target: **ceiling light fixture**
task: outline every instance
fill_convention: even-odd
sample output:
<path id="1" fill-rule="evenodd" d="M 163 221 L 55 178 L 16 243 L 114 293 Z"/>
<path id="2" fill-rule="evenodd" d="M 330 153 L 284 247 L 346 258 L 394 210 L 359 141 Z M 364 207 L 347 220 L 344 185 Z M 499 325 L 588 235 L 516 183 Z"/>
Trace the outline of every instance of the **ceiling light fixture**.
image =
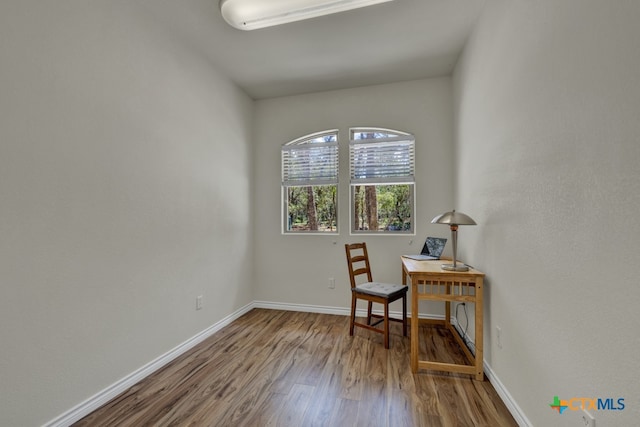
<path id="1" fill-rule="evenodd" d="M 394 0 L 220 0 L 220 7 L 221 13 L 226 22 L 237 29 L 246 30 L 253 30 L 321 16 L 391 1 Z"/>

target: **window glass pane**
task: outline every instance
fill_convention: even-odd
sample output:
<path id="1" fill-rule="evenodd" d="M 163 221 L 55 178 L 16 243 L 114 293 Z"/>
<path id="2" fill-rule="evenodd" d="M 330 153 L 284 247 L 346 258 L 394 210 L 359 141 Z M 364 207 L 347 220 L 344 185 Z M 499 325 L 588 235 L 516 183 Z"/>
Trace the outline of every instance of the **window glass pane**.
<path id="1" fill-rule="evenodd" d="M 310 186 L 286 187 L 286 222 L 285 231 L 290 232 L 337 232 L 337 185 L 327 185 L 323 186 Z"/>
<path id="2" fill-rule="evenodd" d="M 400 136 L 396 133 L 392 133 L 387 131 L 377 130 L 360 130 L 354 129 L 356 130 L 352 130 L 352 138 L 350 139 L 356 140 L 369 139 L 390 138 Z"/>
<path id="3" fill-rule="evenodd" d="M 393 184 L 389 185 L 352 185 L 353 220 L 353 232 L 361 231 L 376 232 L 382 231 L 389 232 L 412 232 L 413 199 L 414 189 L 412 184 Z"/>
<path id="4" fill-rule="evenodd" d="M 327 133 L 329 134 L 325 134 L 300 141 L 299 145 L 308 144 L 324 143 L 329 142 L 336 142 L 337 140 L 337 133 Z"/>

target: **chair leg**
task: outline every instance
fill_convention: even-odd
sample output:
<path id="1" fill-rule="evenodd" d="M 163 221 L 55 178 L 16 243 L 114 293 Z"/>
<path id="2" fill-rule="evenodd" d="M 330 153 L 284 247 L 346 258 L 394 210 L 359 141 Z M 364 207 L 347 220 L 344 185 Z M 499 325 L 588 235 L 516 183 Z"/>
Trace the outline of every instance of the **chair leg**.
<path id="1" fill-rule="evenodd" d="M 367 325 L 371 325 L 372 313 L 372 302 L 368 300 L 367 320 Z"/>
<path id="2" fill-rule="evenodd" d="M 354 328 L 356 309 L 356 303 L 357 301 L 356 296 L 354 292 L 352 292 L 351 314 L 350 319 L 350 323 L 349 336 L 353 336 L 354 332 Z"/>
<path id="3" fill-rule="evenodd" d="M 385 349 L 389 349 L 389 304 L 385 302 L 384 307 L 384 345 Z"/>
<path id="4" fill-rule="evenodd" d="M 407 337 L 407 301 L 406 294 L 402 297 L 403 311 L 403 317 L 402 321 L 403 327 L 403 336 Z"/>

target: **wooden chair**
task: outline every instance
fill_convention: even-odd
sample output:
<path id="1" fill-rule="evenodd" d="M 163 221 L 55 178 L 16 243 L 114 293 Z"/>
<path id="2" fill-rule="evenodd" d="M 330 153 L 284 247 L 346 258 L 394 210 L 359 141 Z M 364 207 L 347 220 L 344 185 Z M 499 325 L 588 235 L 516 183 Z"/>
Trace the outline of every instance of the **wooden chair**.
<path id="1" fill-rule="evenodd" d="M 389 321 L 403 322 L 403 336 L 407 336 L 407 296 L 408 286 L 403 285 L 379 283 L 373 281 L 367 250 L 365 243 L 345 244 L 346 255 L 351 285 L 352 298 L 349 336 L 353 336 L 355 326 L 384 334 L 384 348 L 389 349 Z M 367 315 L 367 324 L 355 322 L 357 299 L 367 300 L 368 304 Z M 389 313 L 389 303 L 402 299 L 403 310 L 402 319 L 390 318 Z M 372 314 L 372 306 L 374 302 L 384 305 L 384 315 Z M 374 327 L 383 322 L 383 329 Z M 379 320 L 372 324 L 372 317 Z"/>

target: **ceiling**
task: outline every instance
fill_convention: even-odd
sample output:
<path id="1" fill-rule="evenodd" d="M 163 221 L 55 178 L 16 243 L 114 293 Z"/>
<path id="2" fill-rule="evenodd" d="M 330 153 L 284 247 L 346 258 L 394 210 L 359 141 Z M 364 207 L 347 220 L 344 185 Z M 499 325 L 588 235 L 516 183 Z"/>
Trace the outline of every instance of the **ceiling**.
<path id="1" fill-rule="evenodd" d="M 258 99 L 450 75 L 475 22 L 481 11 L 485 0 L 399 0 L 317 18 L 251 31 L 242 31 L 229 26 L 220 15 L 217 0 L 208 0 L 190 11 L 189 23 L 196 29 L 206 25 L 207 53 L 216 66 L 254 99 Z M 168 18 L 170 23 L 177 18 L 175 14 Z M 184 18 L 184 9 L 178 12 Z"/>

